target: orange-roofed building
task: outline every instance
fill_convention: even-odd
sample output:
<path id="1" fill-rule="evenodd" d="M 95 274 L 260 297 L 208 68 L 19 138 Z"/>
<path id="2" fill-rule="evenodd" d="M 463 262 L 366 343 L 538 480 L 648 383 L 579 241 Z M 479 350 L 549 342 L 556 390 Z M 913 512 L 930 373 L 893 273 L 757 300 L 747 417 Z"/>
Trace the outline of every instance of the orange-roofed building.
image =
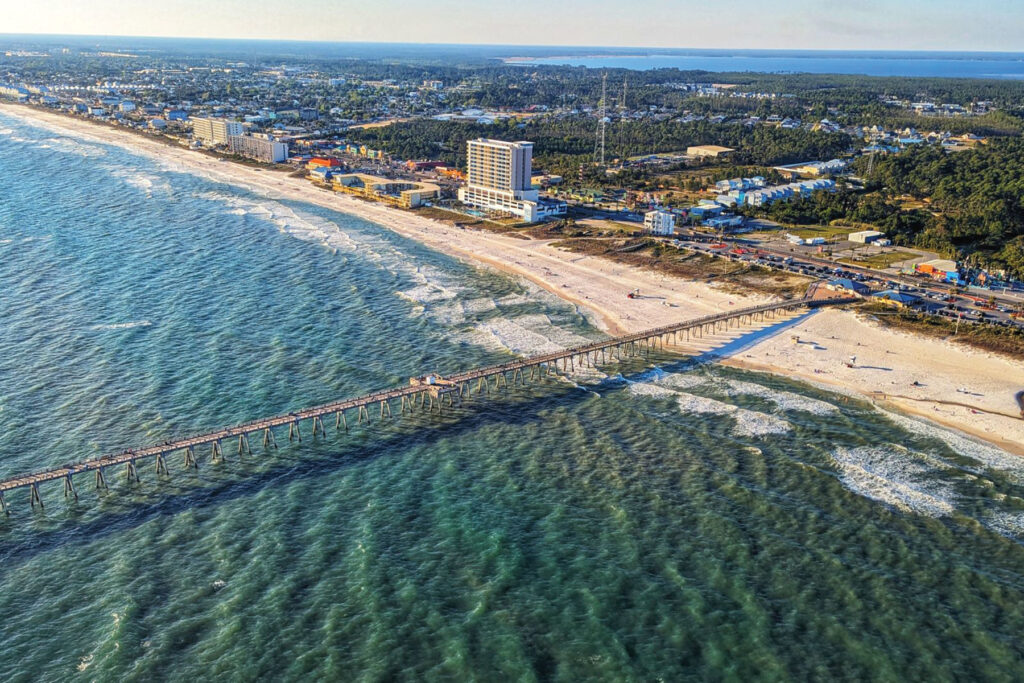
<path id="1" fill-rule="evenodd" d="M 326 157 L 314 157 L 307 162 L 307 168 L 323 167 L 330 168 L 341 167 L 342 163 L 339 159 Z"/>

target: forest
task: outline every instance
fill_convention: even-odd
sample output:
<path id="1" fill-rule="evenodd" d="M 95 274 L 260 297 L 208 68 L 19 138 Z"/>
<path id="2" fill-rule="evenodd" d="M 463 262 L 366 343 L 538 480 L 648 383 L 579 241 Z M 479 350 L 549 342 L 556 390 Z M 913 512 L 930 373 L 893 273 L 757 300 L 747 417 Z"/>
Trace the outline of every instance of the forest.
<path id="1" fill-rule="evenodd" d="M 420 120 L 376 128 L 350 131 L 349 138 L 404 159 L 440 159 L 459 166 L 465 166 L 465 140 L 479 137 L 513 140 L 524 139 L 534 142 L 536 165 L 554 173 L 576 172 L 580 164 L 591 162 L 595 150 L 596 122 L 593 117 L 576 116 L 522 121 L 512 120 L 491 124 L 457 123 L 429 120 Z M 623 159 L 657 153 L 684 152 L 689 145 L 716 144 L 736 149 L 735 162 L 768 166 L 837 156 L 850 148 L 852 141 L 847 135 L 775 128 L 763 126 L 751 128 L 740 125 L 716 125 L 704 121 L 684 124 L 672 121 L 648 122 L 623 121 L 608 124 L 606 143 L 606 159 Z"/>
<path id="2" fill-rule="evenodd" d="M 923 147 L 877 160 L 867 181 L 886 197 L 895 198 L 905 195 L 927 202 L 930 218 L 922 228 L 908 232 L 894 230 L 896 235 L 923 247 L 953 252 L 980 265 L 1005 269 L 1024 277 L 1024 138 L 1003 138 L 969 152 L 948 154 L 934 147 Z"/>
<path id="3" fill-rule="evenodd" d="M 974 266 L 1007 271 L 1018 278 L 1024 278 L 1024 139 L 1006 137 L 972 151 L 950 154 L 935 146 L 925 146 L 908 150 L 898 155 L 876 158 L 871 173 L 867 174 L 867 158 L 857 160 L 857 171 L 866 177 L 866 192 L 841 191 L 833 194 L 820 192 L 807 199 L 744 211 L 754 215 L 764 216 L 785 224 L 826 224 L 838 220 L 851 225 L 872 225 L 885 232 L 898 244 L 921 247 L 963 260 Z"/>

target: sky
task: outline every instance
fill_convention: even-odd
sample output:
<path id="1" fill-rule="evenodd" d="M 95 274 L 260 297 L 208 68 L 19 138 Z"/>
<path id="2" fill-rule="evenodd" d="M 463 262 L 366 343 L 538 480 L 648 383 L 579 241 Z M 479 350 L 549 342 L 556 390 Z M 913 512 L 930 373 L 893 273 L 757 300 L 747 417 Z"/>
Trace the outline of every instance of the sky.
<path id="1" fill-rule="evenodd" d="M 1024 0 L 415 0 L 137 0 L 0 0 L 3 33 L 27 33 L 432 43 L 587 46 L 633 46 L 695 48 L 944 50 L 1024 52 Z"/>

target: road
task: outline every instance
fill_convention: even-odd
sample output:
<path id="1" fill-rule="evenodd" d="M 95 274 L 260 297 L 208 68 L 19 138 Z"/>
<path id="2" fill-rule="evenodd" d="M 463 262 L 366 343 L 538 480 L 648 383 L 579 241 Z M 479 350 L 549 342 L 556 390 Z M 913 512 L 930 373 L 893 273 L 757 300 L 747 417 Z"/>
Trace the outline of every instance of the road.
<path id="1" fill-rule="evenodd" d="M 967 322 L 985 322 L 1003 326 L 1015 326 L 1024 330 L 1024 319 L 1013 319 L 1010 314 L 1020 306 L 1020 300 L 995 292 L 953 294 L 954 287 L 947 283 L 892 274 L 867 268 L 838 264 L 827 259 L 768 247 L 739 238 L 728 238 L 722 243 L 728 246 L 715 248 L 713 244 L 696 237 L 677 236 L 672 242 L 683 248 L 740 262 L 803 275 L 824 281 L 838 277 L 848 278 L 863 283 L 876 291 L 898 289 L 919 299 L 915 309 L 929 314 L 960 319 Z M 995 301 L 995 309 L 983 308 L 991 296 Z M 737 249 L 743 249 L 744 253 L 735 253 Z"/>

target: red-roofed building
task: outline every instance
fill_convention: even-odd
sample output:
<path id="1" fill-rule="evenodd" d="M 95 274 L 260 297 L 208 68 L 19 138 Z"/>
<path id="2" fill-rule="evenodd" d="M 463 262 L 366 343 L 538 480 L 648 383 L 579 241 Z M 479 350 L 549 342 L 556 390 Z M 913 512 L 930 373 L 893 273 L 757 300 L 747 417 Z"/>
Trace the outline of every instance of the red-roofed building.
<path id="1" fill-rule="evenodd" d="M 314 157 L 307 162 L 307 168 L 313 169 L 312 168 L 320 167 L 331 168 L 340 167 L 343 165 L 340 159 L 325 157 Z"/>

